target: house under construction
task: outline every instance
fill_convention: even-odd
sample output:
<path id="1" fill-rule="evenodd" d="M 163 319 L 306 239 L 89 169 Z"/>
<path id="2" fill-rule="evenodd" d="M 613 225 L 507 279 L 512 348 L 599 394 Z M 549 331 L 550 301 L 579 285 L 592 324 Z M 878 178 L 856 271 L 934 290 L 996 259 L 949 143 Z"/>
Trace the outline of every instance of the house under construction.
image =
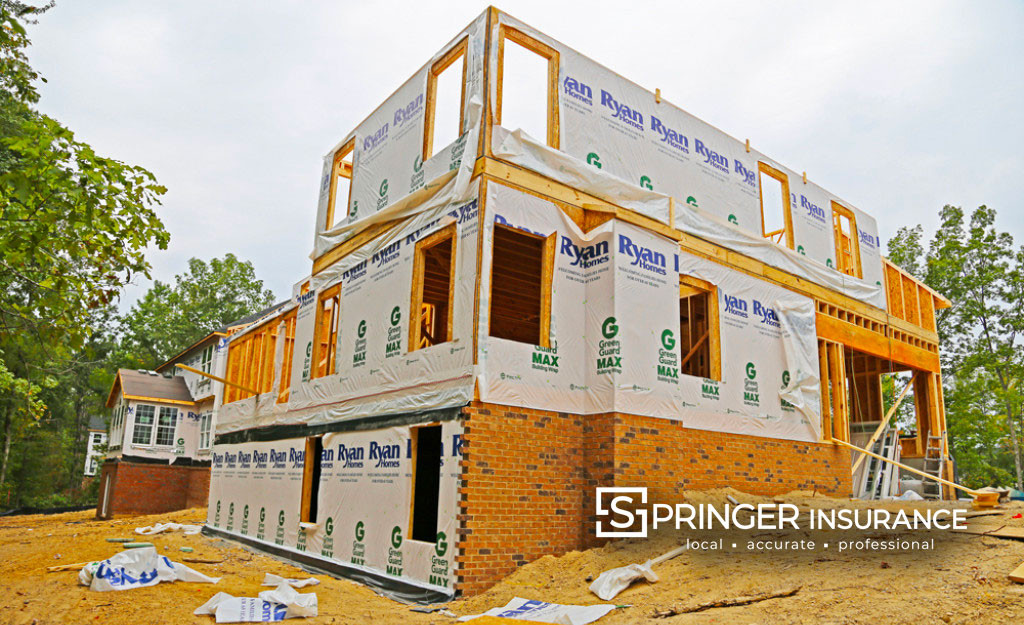
<path id="1" fill-rule="evenodd" d="M 678 503 L 686 490 L 729 486 L 759 495 L 805 489 L 842 496 L 879 493 L 880 470 L 866 464 L 854 475 L 851 453 L 832 439 L 867 445 L 949 475 L 935 318 L 949 302 L 881 257 L 875 219 L 786 166 L 565 46 L 492 7 L 455 37 L 324 157 L 311 275 L 296 284 L 291 301 L 269 320 L 230 337 L 225 388 L 216 428 L 207 530 L 250 543 L 294 561 L 421 597 L 478 593 L 529 560 L 596 545 L 594 491 L 600 486 L 646 486 L 652 499 Z M 888 429 L 882 388 L 898 372 L 913 378 L 914 437 Z"/>

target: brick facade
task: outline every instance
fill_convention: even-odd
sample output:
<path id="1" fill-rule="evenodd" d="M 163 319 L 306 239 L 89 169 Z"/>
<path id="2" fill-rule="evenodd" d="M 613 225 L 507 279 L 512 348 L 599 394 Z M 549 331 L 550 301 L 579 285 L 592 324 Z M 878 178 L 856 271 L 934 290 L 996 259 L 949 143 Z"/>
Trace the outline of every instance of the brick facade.
<path id="1" fill-rule="evenodd" d="M 116 515 L 135 514 L 154 514 L 207 505 L 211 469 L 207 466 L 183 466 L 115 461 L 108 461 L 103 464 L 99 478 L 101 482 L 96 515 L 100 518 L 111 518 Z M 103 516 L 103 504 L 108 484 L 110 491 L 107 514 Z"/>
<path id="2" fill-rule="evenodd" d="M 600 544 L 595 536 L 594 489 L 599 486 L 647 486 L 649 502 L 681 502 L 683 491 L 730 487 L 752 494 L 773 495 L 799 489 L 840 496 L 851 495 L 850 454 L 834 445 L 807 443 L 691 429 L 669 420 L 617 413 L 584 416 L 474 402 L 464 408 L 463 478 L 460 488 L 458 589 L 466 596 L 482 592 L 521 565 L 547 554 L 559 554 Z"/>

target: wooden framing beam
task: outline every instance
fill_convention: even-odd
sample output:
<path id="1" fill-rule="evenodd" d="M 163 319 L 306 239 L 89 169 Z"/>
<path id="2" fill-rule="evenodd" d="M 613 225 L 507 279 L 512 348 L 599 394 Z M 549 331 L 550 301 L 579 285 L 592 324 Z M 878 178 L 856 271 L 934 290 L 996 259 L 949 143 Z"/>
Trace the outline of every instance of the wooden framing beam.
<path id="1" fill-rule="evenodd" d="M 913 385 L 918 374 L 916 371 L 910 381 L 906 384 L 893 405 L 883 418 L 880 424 L 864 446 L 865 448 L 870 449 L 877 441 L 888 424 L 892 416 L 902 403 L 907 393 Z M 853 463 L 851 472 L 855 474 L 860 465 L 864 461 L 864 456 L 860 455 Z"/>
<path id="2" fill-rule="evenodd" d="M 253 395 L 259 395 L 258 392 L 250 388 L 231 382 L 224 378 L 207 373 L 189 366 L 178 363 L 174 366 L 188 371 L 192 373 L 197 374 L 222 383 L 229 386 L 237 388 Z M 159 400 L 171 403 L 177 403 L 167 400 Z M 192 402 L 176 402 L 179 403 L 185 403 L 192 404 Z M 134 397 L 129 398 L 134 399 Z"/>

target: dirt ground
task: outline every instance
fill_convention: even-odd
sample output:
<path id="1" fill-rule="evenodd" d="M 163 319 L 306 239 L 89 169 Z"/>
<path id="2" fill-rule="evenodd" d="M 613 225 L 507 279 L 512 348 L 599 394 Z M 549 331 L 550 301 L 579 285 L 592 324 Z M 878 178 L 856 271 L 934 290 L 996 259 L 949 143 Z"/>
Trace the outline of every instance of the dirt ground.
<path id="1" fill-rule="evenodd" d="M 639 582 L 612 601 L 623 606 L 597 622 L 601 625 L 636 623 L 667 624 L 721 623 L 731 625 L 758 623 L 1024 623 L 1024 585 L 1010 582 L 1006 575 L 1024 561 L 1024 541 L 936 531 L 934 551 L 875 552 L 838 551 L 838 541 L 846 536 L 830 532 L 831 547 L 806 552 L 748 549 L 747 540 L 821 539 L 824 534 L 755 532 L 724 536 L 726 548 L 720 551 L 691 551 L 656 567 L 660 583 Z M 265 572 L 292 577 L 309 575 L 301 570 L 220 539 L 171 533 L 136 538 L 153 542 L 162 554 L 179 563 L 185 557 L 224 561 L 217 564 L 188 563 L 193 569 L 222 579 L 218 585 L 174 583 L 120 592 L 97 593 L 77 584 L 77 571 L 47 573 L 46 567 L 108 558 L 121 548 L 104 540 L 109 537 L 134 537 L 133 528 L 158 522 L 202 523 L 206 511 L 195 509 L 166 514 L 99 521 L 89 512 L 0 518 L 0 623 L 29 624 L 101 623 L 106 624 L 213 623 L 213 617 L 194 617 L 191 612 L 219 590 L 238 596 L 256 596 Z M 652 558 L 678 544 L 685 534 L 659 533 L 646 540 L 619 540 L 599 549 L 544 558 L 524 566 L 483 595 L 450 603 L 446 607 L 457 615 L 474 614 L 502 605 L 515 596 L 567 604 L 602 603 L 587 590 L 588 580 L 606 569 Z M 452 616 L 417 613 L 356 583 L 317 574 L 322 584 L 311 589 L 318 594 L 320 615 L 306 622 L 395 624 L 454 623 Z M 1003 504 L 999 515 L 974 518 L 971 525 L 1024 527 L 1024 519 L 1011 518 L 1024 510 L 1024 503 Z M 801 508 L 862 507 L 866 504 L 795 493 L 775 499 L 796 504 Z M 689 613 L 683 611 L 705 603 L 797 589 L 792 596 Z M 688 503 L 723 502 L 729 493 L 745 503 L 770 501 L 730 491 L 688 494 Z M 874 504 L 891 510 L 936 507 L 937 503 Z M 898 538 L 919 539 L 922 533 L 901 532 Z M 194 553 L 180 552 L 182 546 L 194 547 Z"/>

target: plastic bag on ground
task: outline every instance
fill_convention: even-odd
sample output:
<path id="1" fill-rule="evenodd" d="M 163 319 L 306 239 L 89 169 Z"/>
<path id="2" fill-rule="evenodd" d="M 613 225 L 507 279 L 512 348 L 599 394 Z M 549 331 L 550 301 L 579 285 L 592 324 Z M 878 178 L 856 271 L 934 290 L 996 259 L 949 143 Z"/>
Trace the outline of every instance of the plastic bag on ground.
<path id="1" fill-rule="evenodd" d="M 318 602 L 316 593 L 301 594 L 286 584 L 281 584 L 277 588 L 259 593 L 258 598 L 244 597 L 236 597 L 227 593 L 220 592 L 194 611 L 194 615 L 214 615 L 217 623 L 266 622 L 275 622 L 291 618 L 315 617 L 318 613 Z"/>
<path id="2" fill-rule="evenodd" d="M 165 582 L 181 581 L 186 582 L 217 583 L 221 578 L 211 578 L 182 564 L 173 562 L 166 557 L 158 554 L 155 547 L 146 547 L 119 552 L 106 560 L 88 564 L 79 573 L 79 582 L 95 591 L 125 590 L 150 586 Z"/>
<path id="3" fill-rule="evenodd" d="M 614 568 L 603 572 L 596 578 L 588 589 L 603 600 L 611 600 L 634 582 L 642 578 L 652 583 L 659 581 L 657 574 L 651 568 L 653 562 L 649 560 L 641 564 L 631 564 L 627 566 Z"/>
<path id="4" fill-rule="evenodd" d="M 503 607 L 489 610 L 482 614 L 459 617 L 459 621 L 463 622 L 484 616 L 488 616 L 544 623 L 549 623 L 563 625 L 584 625 L 594 622 L 615 609 L 615 605 L 607 604 L 586 606 L 553 604 L 537 600 L 529 600 L 516 597 Z"/>
<path id="5" fill-rule="evenodd" d="M 159 523 L 152 526 L 141 527 L 135 528 L 135 533 L 142 535 L 152 535 L 161 533 L 167 531 L 172 531 L 183 530 L 185 535 L 193 535 L 201 532 L 203 526 L 196 525 L 173 523 Z"/>
<path id="6" fill-rule="evenodd" d="M 286 584 L 294 588 L 301 588 L 307 586 L 319 585 L 320 581 L 314 577 L 310 577 L 306 579 L 287 578 L 274 574 L 266 573 L 262 585 L 265 586 L 272 586 L 276 587 L 282 584 Z"/>

